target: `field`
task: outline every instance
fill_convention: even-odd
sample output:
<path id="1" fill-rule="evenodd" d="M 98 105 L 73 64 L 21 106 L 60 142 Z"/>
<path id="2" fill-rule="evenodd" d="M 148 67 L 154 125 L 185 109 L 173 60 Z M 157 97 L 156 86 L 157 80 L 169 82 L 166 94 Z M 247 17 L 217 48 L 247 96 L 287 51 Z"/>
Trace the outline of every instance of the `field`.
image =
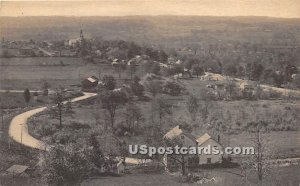
<path id="1" fill-rule="evenodd" d="M 162 132 L 165 133 L 173 127 L 179 124 L 185 123 L 191 126 L 193 130 L 192 134 L 199 136 L 205 132 L 215 135 L 219 134 L 224 145 L 228 145 L 227 135 L 221 132 L 217 133 L 214 129 L 208 126 L 214 125 L 214 118 L 218 116 L 222 122 L 222 118 L 227 120 L 227 125 L 231 127 L 233 131 L 230 135 L 229 146 L 251 146 L 253 142 L 253 135 L 243 129 L 246 124 L 252 122 L 254 116 L 259 118 L 263 121 L 268 122 L 270 126 L 270 132 L 263 135 L 269 148 L 269 155 L 276 157 L 291 157 L 299 156 L 300 152 L 299 143 L 299 122 L 297 113 L 300 111 L 299 101 L 275 100 L 262 100 L 250 101 L 246 100 L 230 101 L 215 101 L 208 103 L 205 101 L 200 101 L 201 108 L 208 104 L 208 118 L 203 120 L 201 109 L 197 114 L 196 120 L 192 121 L 186 107 L 188 95 L 172 96 L 164 94 L 162 95 L 172 106 L 172 115 L 165 118 L 162 124 Z M 92 129 L 101 126 L 109 125 L 103 110 L 96 104 L 95 99 L 83 104 L 74 104 L 73 109 L 74 113 L 71 115 L 65 115 L 64 118 L 65 125 L 72 125 L 72 123 L 88 124 Z M 135 101 L 135 104 L 140 108 L 145 120 L 139 124 L 140 130 L 138 136 L 124 137 L 129 144 L 140 144 L 145 143 L 146 139 L 144 131 L 151 125 L 151 101 Z M 30 120 L 30 126 L 33 135 L 39 138 L 44 137 L 39 132 L 44 124 L 48 126 L 57 124 L 58 120 L 47 113 L 43 113 Z M 205 91 L 207 82 L 201 81 L 196 78 L 192 80 L 180 80 L 180 83 L 185 85 L 186 89 L 191 90 L 199 89 L 198 92 Z M 125 110 L 125 106 L 120 106 L 116 114 L 115 128 L 124 123 Z M 230 120 L 226 119 L 230 114 Z"/>
<path id="2" fill-rule="evenodd" d="M 165 174 L 143 174 L 139 174 L 127 175 L 120 177 L 108 177 L 91 179 L 87 180 L 82 183 L 83 186 L 92 186 L 101 184 L 109 186 L 139 186 L 143 185 L 147 186 L 154 185 L 162 186 L 164 185 L 169 186 L 192 185 L 200 185 L 197 183 L 180 183 L 180 179 L 176 176 L 172 176 Z M 201 174 L 208 174 L 210 179 L 214 177 L 216 181 L 212 183 L 200 184 L 203 185 L 213 185 L 218 186 L 231 185 L 229 186 L 238 185 L 259 185 L 258 181 L 254 178 L 255 176 L 253 171 L 249 176 L 247 181 L 239 176 L 230 172 L 234 172 L 238 173 L 239 170 L 217 169 L 212 170 L 200 170 Z M 263 181 L 263 186 L 283 186 L 281 185 L 290 186 L 294 186 L 298 184 L 300 180 L 298 174 L 300 170 L 300 166 L 293 166 L 289 167 L 284 167 L 277 169 L 277 168 L 270 171 Z"/>
<path id="3" fill-rule="evenodd" d="M 200 109 L 196 115 L 196 119 L 192 121 L 186 106 L 189 92 L 200 98 L 207 89 L 206 85 L 210 83 L 196 78 L 177 80 L 188 92 L 177 96 L 173 96 L 159 93 L 158 97 L 164 97 L 172 106 L 172 114 L 163 118 L 161 132 L 165 133 L 176 125 L 184 123 L 190 126 L 193 130 L 192 134 L 196 136 L 208 132 L 216 136 L 216 132 L 212 127 L 216 117 L 221 121 L 226 121 L 226 125 L 233 129 L 229 142 L 229 146 L 252 146 L 253 134 L 243 130 L 244 126 L 253 121 L 255 117 L 269 123 L 270 132 L 264 134 L 264 138 L 267 142 L 269 150 L 267 155 L 271 155 L 275 158 L 299 157 L 300 151 L 299 114 L 300 109 L 299 100 L 258 100 L 214 101 L 200 100 Z M 33 90 L 40 90 L 44 82 L 48 82 L 52 88 L 56 88 L 60 85 L 69 88 L 73 85 L 79 85 L 82 79 L 91 75 L 98 76 L 101 72 L 101 77 L 106 74 L 113 74 L 116 79 L 118 76 L 109 64 L 88 64 L 78 58 L 11 58 L 0 61 L 1 85 L 1 90 L 15 90 L 29 88 Z M 70 141 L 80 141 L 92 133 L 99 130 L 105 133 L 104 126 L 109 125 L 103 109 L 96 102 L 97 98 L 72 104 L 73 113 L 63 114 L 63 129 L 56 128 L 59 122 L 50 112 L 44 112 L 29 119 L 28 123 L 29 133 L 35 137 L 44 141 L 50 142 L 57 139 L 66 143 Z M 140 173 L 131 174 L 120 177 L 107 177 L 85 180 L 83 185 L 133 185 L 141 185 L 141 181 L 145 185 L 181 185 L 177 177 L 159 174 L 144 174 Z M 144 119 L 139 125 L 139 130 L 136 135 L 120 136 L 120 138 L 126 140 L 127 144 L 138 144 L 145 143 L 147 130 L 151 124 L 151 112 L 152 98 L 147 91 L 148 100 L 134 100 L 135 104 L 141 109 Z M 298 176 L 299 166 L 289 166 L 272 170 L 272 174 L 268 175 L 264 181 L 273 185 L 283 185 L 291 186 L 299 183 Z M 223 169 L 216 169 L 212 170 L 203 170 L 213 177 L 217 177 L 216 185 L 233 185 L 238 182 L 244 184 L 239 176 L 227 172 Z M 23 108 L 27 106 L 21 93 L 4 92 L 0 94 L 2 105 L 8 106 L 13 105 L 18 108 Z M 115 129 L 125 123 L 125 106 L 120 106 L 116 113 Z M 1 155 L 0 163 L 6 168 L 12 160 Z M 220 132 L 223 145 L 228 145 L 227 134 Z M 250 173 L 249 180 L 250 184 L 257 184 L 254 173 Z M 32 100 L 29 106 L 38 106 L 48 102 L 37 103 Z M 12 157 L 23 163 L 18 155 Z M 124 72 L 121 77 L 125 78 L 129 75 Z M 5 127 L 7 131 L 9 121 L 7 119 Z M 118 88 L 123 80 L 118 80 Z M 19 153 L 19 146 L 15 151 Z M 6 155 L 10 157 L 10 150 Z M 207 114 L 202 110 L 207 109 Z M 231 171 L 241 171 L 233 169 Z"/>
<path id="4" fill-rule="evenodd" d="M 29 57 L 27 58 L 1 58 L 0 63 L 0 73 L 1 78 L 0 85 L 2 90 L 16 90 L 28 88 L 30 89 L 37 90 L 41 89 L 44 82 L 48 82 L 51 86 L 51 88 L 56 88 L 60 85 L 67 87 L 74 85 L 79 85 L 82 79 L 86 78 L 93 75 L 99 78 L 99 72 L 102 77 L 107 74 L 115 75 L 113 76 L 117 77 L 118 76 L 111 67 L 111 64 L 93 64 L 87 63 L 83 60 L 79 58 L 53 57 Z"/>

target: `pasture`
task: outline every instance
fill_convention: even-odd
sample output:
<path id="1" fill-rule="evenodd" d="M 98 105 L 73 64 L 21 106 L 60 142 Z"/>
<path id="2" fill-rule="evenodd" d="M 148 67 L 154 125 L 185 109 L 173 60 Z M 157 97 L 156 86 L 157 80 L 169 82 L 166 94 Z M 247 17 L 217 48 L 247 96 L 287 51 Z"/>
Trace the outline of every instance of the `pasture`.
<path id="1" fill-rule="evenodd" d="M 110 64 L 98 64 L 86 63 L 83 59 L 79 58 L 57 57 L 29 57 L 27 58 L 1 58 L 0 63 L 0 72 L 1 76 L 0 81 L 1 89 L 6 90 L 13 89 L 17 90 L 27 88 L 36 90 L 41 88 L 44 82 L 48 82 L 52 88 L 58 87 L 59 85 L 67 87 L 80 84 L 81 80 L 88 77 L 93 75 L 97 77 L 107 75 L 114 75 L 117 79 L 118 75 L 112 68 Z M 126 71 L 121 75 L 125 78 Z"/>

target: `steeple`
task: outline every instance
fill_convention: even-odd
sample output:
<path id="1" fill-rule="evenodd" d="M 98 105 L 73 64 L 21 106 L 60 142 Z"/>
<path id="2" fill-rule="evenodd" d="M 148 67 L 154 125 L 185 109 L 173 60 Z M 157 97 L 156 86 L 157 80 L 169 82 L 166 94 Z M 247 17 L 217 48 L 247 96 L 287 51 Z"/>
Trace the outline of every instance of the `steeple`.
<path id="1" fill-rule="evenodd" d="M 82 28 L 80 31 L 80 37 L 81 41 L 84 39 L 83 32 Z"/>

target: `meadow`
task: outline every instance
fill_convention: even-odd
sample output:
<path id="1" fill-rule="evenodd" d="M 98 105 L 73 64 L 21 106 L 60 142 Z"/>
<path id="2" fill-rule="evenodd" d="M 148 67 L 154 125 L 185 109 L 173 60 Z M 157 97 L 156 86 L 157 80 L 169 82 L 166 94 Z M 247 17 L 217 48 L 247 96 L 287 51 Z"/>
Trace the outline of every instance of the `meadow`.
<path id="1" fill-rule="evenodd" d="M 252 146 L 253 135 L 247 131 L 243 131 L 241 127 L 252 121 L 255 116 L 270 123 L 271 131 L 263 135 L 268 143 L 269 155 L 275 155 L 280 158 L 293 157 L 298 157 L 300 153 L 299 143 L 298 139 L 300 134 L 298 129 L 299 121 L 298 115 L 300 108 L 299 101 L 295 100 L 246 100 L 224 101 L 214 101 L 200 100 L 200 109 L 197 114 L 196 120 L 192 120 L 187 110 L 186 105 L 189 93 L 199 97 L 209 88 L 205 86 L 209 83 L 196 78 L 190 79 L 183 79 L 176 81 L 186 88 L 187 92 L 178 96 L 173 96 L 165 94 L 159 94 L 158 96 L 164 97 L 166 101 L 172 105 L 172 114 L 165 117 L 161 127 L 161 132 L 165 133 L 173 127 L 183 123 L 189 125 L 193 130 L 192 134 L 196 136 L 209 132 L 213 134 L 217 134 L 214 129 L 209 127 L 216 116 L 221 120 L 226 120 L 226 124 L 235 130 L 230 135 L 230 146 Z M 79 58 L 13 58 L 9 59 L 1 60 L 1 89 L 8 89 L 15 90 L 29 88 L 33 90 L 40 90 L 44 82 L 48 82 L 53 88 L 62 85 L 67 88 L 73 85 L 80 85 L 80 81 L 85 77 L 92 75 L 98 76 L 100 71 L 102 77 L 106 74 L 112 75 L 119 81 L 118 88 L 123 80 L 118 79 L 118 75 L 113 69 L 110 64 L 94 64 L 86 63 Z M 73 104 L 72 107 L 72 114 L 63 114 L 63 128 L 58 130 L 57 126 L 59 122 L 57 117 L 53 117 L 50 112 L 44 112 L 29 119 L 28 123 L 29 133 L 35 137 L 47 142 L 51 142 L 55 138 L 66 143 L 74 141 L 79 141 L 85 138 L 96 130 L 103 130 L 103 126 L 107 125 L 107 117 L 104 113 L 104 110 L 96 102 L 97 98 Z M 134 185 L 133 180 L 137 183 L 140 179 L 146 185 L 153 185 L 155 180 L 158 185 L 182 185 L 176 177 L 168 176 L 154 173 L 150 175 L 138 173 L 119 177 L 105 177 L 98 179 L 90 179 L 84 182 L 83 185 L 98 185 L 100 182 L 106 185 L 121 185 L 123 184 Z M 119 137 L 125 139 L 128 144 L 141 144 L 146 142 L 146 134 L 151 124 L 151 97 L 149 92 L 145 92 L 149 99 L 143 100 L 135 100 L 134 103 L 140 108 L 145 120 L 140 123 L 140 129 L 135 135 L 123 136 Z M 272 170 L 274 172 L 266 177 L 266 183 L 273 183 L 273 185 L 282 185 L 285 180 L 285 185 L 295 185 L 300 179 L 296 176 L 299 171 L 299 166 L 294 167 L 286 167 Z M 216 185 L 232 185 L 237 182 L 243 182 L 242 178 L 229 173 L 224 170 L 206 170 L 210 175 L 218 177 L 218 181 Z M 22 93 L 13 93 L 7 92 L 1 94 L 1 98 L 8 98 L 15 101 L 14 103 L 20 107 L 27 106 L 22 98 Z M 116 128 L 124 124 L 125 106 L 120 106 L 117 111 L 116 116 Z M 255 176 L 253 172 L 250 176 L 250 182 L 256 184 Z M 207 107 L 208 117 L 203 120 L 203 110 Z M 221 139 L 227 142 L 227 134 L 221 134 Z M 129 78 L 127 71 L 122 74 L 122 78 Z M 289 181 L 283 178 L 291 177 Z M 273 176 L 277 178 L 272 180 Z"/>
<path id="2" fill-rule="evenodd" d="M 81 80 L 90 76 L 94 76 L 99 77 L 99 72 L 102 78 L 106 74 L 112 75 L 116 77 L 118 76 L 111 67 L 111 64 L 96 64 L 86 63 L 83 59 L 79 58 L 57 57 L 28 57 L 26 58 L 1 58 L 0 63 L 0 84 L 2 90 L 20 90 L 27 88 L 35 90 L 40 90 L 44 82 L 48 82 L 52 88 L 58 87 L 60 85 L 65 87 L 69 87 L 73 85 L 80 85 Z"/>

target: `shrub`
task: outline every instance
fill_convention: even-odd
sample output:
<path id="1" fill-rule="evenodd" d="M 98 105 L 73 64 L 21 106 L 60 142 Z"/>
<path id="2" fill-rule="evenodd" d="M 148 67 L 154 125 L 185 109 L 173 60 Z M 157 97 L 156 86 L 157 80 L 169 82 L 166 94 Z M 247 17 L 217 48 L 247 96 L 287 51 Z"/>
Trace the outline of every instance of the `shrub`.
<path id="1" fill-rule="evenodd" d="M 45 162 L 43 167 L 45 172 L 45 179 L 49 185 L 76 185 L 80 183 L 83 178 L 87 175 L 88 167 L 88 162 L 83 149 L 77 149 L 74 145 L 70 145 L 65 147 L 64 146 L 56 147 L 52 148 L 50 152 L 45 156 Z"/>
<path id="2" fill-rule="evenodd" d="M 180 95 L 183 89 L 182 88 L 178 83 L 171 81 L 167 81 L 163 87 L 162 89 L 163 93 L 170 94 L 168 95 L 176 96 Z"/>

